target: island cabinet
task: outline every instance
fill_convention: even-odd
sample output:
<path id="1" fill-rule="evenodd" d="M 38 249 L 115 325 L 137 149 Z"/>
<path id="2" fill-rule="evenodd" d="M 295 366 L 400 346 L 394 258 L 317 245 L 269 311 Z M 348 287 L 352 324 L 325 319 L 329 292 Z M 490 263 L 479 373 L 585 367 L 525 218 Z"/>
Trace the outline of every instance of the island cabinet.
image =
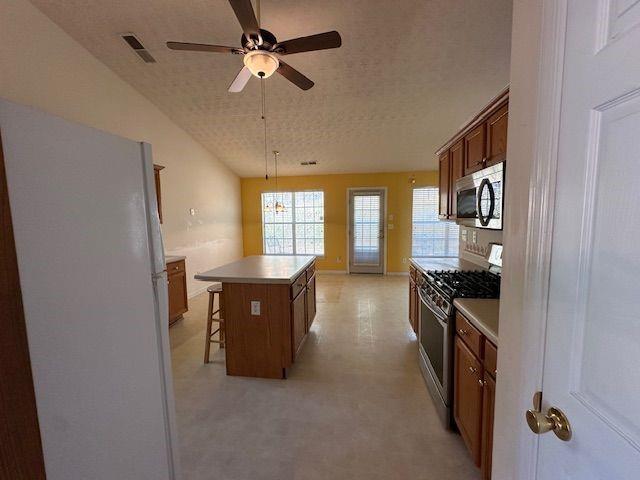
<path id="1" fill-rule="evenodd" d="M 225 325 L 225 344 L 226 368 L 228 375 L 268 378 L 286 378 L 288 369 L 292 366 L 302 349 L 316 314 L 315 259 L 311 256 L 281 256 L 262 255 L 248 257 L 224 266 L 196 275 L 196 279 L 211 282 L 222 282 L 222 315 Z"/>
<path id="2" fill-rule="evenodd" d="M 456 183 L 459 178 L 506 160 L 507 133 L 508 123 L 508 107 L 509 92 L 508 87 L 492 100 L 436 152 L 439 165 L 439 218 L 445 220 L 452 220 L 456 218 L 457 206 Z"/>
<path id="3" fill-rule="evenodd" d="M 491 455 L 492 451 L 497 349 L 491 342 L 462 315 L 457 311 L 456 316 L 456 335 L 454 347 L 454 418 L 463 439 L 476 465 L 481 468 L 482 480 L 491 480 Z"/>
<path id="4" fill-rule="evenodd" d="M 188 304 L 185 260 L 183 259 L 172 261 L 168 261 L 166 265 L 167 269 L 168 294 L 169 308 L 169 326 L 171 326 L 180 319 L 188 310 Z"/>

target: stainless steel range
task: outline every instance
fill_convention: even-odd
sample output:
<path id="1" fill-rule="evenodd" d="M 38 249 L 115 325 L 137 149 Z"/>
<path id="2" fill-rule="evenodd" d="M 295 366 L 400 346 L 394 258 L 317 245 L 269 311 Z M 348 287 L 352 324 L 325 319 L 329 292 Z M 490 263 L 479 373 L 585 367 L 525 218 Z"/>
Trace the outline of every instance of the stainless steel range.
<path id="1" fill-rule="evenodd" d="M 452 409 L 453 401 L 453 351 L 455 327 L 455 310 L 452 303 L 455 298 L 500 298 L 500 281 L 499 268 L 496 264 L 491 271 L 428 271 L 420 273 L 417 280 L 420 303 L 419 328 L 419 363 L 428 388 L 441 418 L 447 428 L 453 427 Z M 493 251 L 492 257 L 501 257 L 501 253 Z M 502 246 L 494 245 L 493 249 L 502 249 Z"/>

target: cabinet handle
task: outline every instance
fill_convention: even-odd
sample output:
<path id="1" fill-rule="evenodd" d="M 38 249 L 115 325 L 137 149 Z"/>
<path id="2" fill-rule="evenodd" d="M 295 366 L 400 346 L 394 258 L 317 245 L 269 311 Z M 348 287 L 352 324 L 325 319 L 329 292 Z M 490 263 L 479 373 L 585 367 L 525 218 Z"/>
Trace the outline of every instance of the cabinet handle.
<path id="1" fill-rule="evenodd" d="M 471 366 L 469 366 L 468 369 L 470 373 L 474 374 L 478 371 L 477 370 L 475 367 Z"/>
<path id="2" fill-rule="evenodd" d="M 463 336 L 468 335 L 468 331 L 465 330 L 461 328 L 461 329 L 458 330 L 458 333 Z"/>
<path id="3" fill-rule="evenodd" d="M 480 379 L 479 378 L 478 383 L 481 388 L 485 386 L 486 385 L 486 381 L 482 380 L 484 379 Z"/>

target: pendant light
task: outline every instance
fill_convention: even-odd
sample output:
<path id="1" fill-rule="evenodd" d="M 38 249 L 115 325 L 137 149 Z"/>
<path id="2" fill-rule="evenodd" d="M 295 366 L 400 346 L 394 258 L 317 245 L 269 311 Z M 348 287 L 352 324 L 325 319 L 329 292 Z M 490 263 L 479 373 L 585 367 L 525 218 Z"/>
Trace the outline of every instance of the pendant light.
<path id="1" fill-rule="evenodd" d="M 276 195 L 275 210 L 276 213 L 285 213 L 286 209 L 283 203 L 282 203 L 277 200 L 278 190 L 278 161 L 279 151 L 275 150 L 273 152 L 274 156 L 275 172 L 275 191 Z"/>
<path id="2" fill-rule="evenodd" d="M 265 181 L 269 181 L 268 169 L 267 146 L 267 131 L 266 106 L 266 98 L 264 80 L 263 78 L 260 79 L 261 89 L 261 107 L 262 111 L 261 118 L 263 122 L 264 138 L 264 149 L 265 171 Z M 273 209 L 272 203 L 266 203 L 263 208 L 264 212 L 267 213 L 271 212 Z"/>

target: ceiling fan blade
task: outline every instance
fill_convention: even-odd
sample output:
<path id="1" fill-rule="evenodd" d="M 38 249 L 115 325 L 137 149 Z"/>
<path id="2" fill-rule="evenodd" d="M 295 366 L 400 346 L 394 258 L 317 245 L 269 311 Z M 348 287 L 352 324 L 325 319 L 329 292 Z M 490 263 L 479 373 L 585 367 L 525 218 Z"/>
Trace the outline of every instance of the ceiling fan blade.
<path id="1" fill-rule="evenodd" d="M 242 49 L 234 47 L 223 46 L 193 43 L 177 42 L 167 42 L 166 44 L 168 48 L 173 50 L 194 51 L 210 52 L 221 53 L 244 53 Z"/>
<path id="2" fill-rule="evenodd" d="M 230 85 L 228 91 L 233 93 L 237 93 L 242 91 L 248 82 L 252 75 L 250 70 L 245 66 L 244 66 Z"/>
<path id="3" fill-rule="evenodd" d="M 340 47 L 342 43 L 340 34 L 336 31 L 332 31 L 323 33 L 284 41 L 278 43 L 274 46 L 273 50 L 283 55 L 319 50 L 336 48 Z"/>
<path id="4" fill-rule="evenodd" d="M 303 90 L 308 90 L 314 86 L 314 82 L 295 69 L 289 65 L 280 60 L 279 65 L 277 72 L 286 78 L 297 86 Z"/>
<path id="5" fill-rule="evenodd" d="M 252 5 L 251 0 L 229 0 L 230 3 L 247 39 L 256 38 L 259 33 L 259 26 Z"/>

